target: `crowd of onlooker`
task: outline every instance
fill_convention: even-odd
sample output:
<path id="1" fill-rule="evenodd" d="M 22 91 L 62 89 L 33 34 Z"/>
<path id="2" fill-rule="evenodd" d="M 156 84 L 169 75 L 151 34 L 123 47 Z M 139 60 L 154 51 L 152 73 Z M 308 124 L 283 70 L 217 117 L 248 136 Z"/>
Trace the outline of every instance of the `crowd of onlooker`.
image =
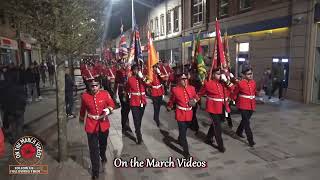
<path id="1" fill-rule="evenodd" d="M 27 104 L 33 101 L 41 101 L 42 99 L 40 87 L 40 80 L 42 80 L 42 86 L 46 87 L 47 85 L 52 87 L 54 84 L 55 68 L 52 63 L 48 63 L 42 62 L 40 65 L 36 62 L 32 62 L 26 69 L 24 65 L 16 65 L 12 63 L 8 65 L 0 65 L 0 128 L 4 127 L 5 135 L 9 133 L 9 141 L 12 142 L 16 141 L 23 134 L 24 116 L 25 109 Z M 47 83 L 47 73 L 49 77 L 49 82 Z"/>
<path id="2" fill-rule="evenodd" d="M 46 87 L 46 85 L 53 87 L 54 83 L 55 66 L 51 63 L 47 63 L 43 62 L 40 64 L 36 63 L 38 62 L 33 62 L 26 69 L 24 65 L 19 66 L 12 63 L 6 66 L 0 66 L 0 81 L 12 81 L 16 82 L 24 87 L 28 102 L 37 101 L 41 100 L 42 98 L 40 88 L 40 79 L 43 87 Z M 48 84 L 47 85 L 47 80 L 48 80 Z M 47 79 L 47 75 L 48 73 L 48 77 Z"/>
<path id="3" fill-rule="evenodd" d="M 273 65 L 272 71 L 271 68 L 266 68 L 262 78 L 261 81 L 261 88 L 265 93 L 266 97 L 267 95 L 270 100 L 274 95 L 277 90 L 278 90 L 278 94 L 279 100 L 284 100 L 284 98 L 286 93 L 287 85 L 288 87 L 286 80 L 286 73 L 287 73 L 284 69 L 283 65 L 280 63 Z"/>

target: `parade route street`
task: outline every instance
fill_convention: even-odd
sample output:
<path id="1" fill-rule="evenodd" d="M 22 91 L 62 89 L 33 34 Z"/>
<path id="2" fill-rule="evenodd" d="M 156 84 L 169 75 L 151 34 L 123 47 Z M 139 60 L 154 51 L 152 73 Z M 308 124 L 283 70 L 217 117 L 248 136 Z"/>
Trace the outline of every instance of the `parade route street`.
<path id="1" fill-rule="evenodd" d="M 142 122 L 142 130 L 143 144 L 137 145 L 134 141 L 135 133 L 121 134 L 120 109 L 116 109 L 110 116 L 111 124 L 107 153 L 108 162 L 99 179 L 125 180 L 171 180 L 175 179 L 228 180 L 313 180 L 317 179 L 320 168 L 320 143 L 319 139 L 320 129 L 320 107 L 315 105 L 305 105 L 287 100 L 280 102 L 258 105 L 257 109 L 252 118 L 251 123 L 256 144 L 255 148 L 250 148 L 245 140 L 238 138 L 234 132 L 240 121 L 240 114 L 233 114 L 234 126 L 231 131 L 224 123 L 223 139 L 226 149 L 226 153 L 221 153 L 215 148 L 202 142 L 208 130 L 210 121 L 207 114 L 202 110 L 198 110 L 197 114 L 201 131 L 197 135 L 189 129 L 187 135 L 190 152 L 194 160 L 204 161 L 208 163 L 206 168 L 115 168 L 112 161 L 119 157 L 123 160 L 128 160 L 136 156 L 140 161 L 150 157 L 159 160 L 168 160 L 169 156 L 176 158 L 182 158 L 181 152 L 182 148 L 177 142 L 178 133 L 177 124 L 174 118 L 174 112 L 167 112 L 163 105 L 161 109 L 160 118 L 161 125 L 159 129 L 153 119 L 153 108 L 152 103 L 149 99 Z M 0 161 L 1 169 L 1 177 L 5 177 L 4 180 L 33 179 L 91 179 L 90 161 L 86 135 L 82 125 L 80 125 L 77 118 L 68 120 L 69 160 L 62 164 L 57 163 L 57 141 L 55 101 L 53 94 L 48 94 L 46 100 L 28 105 L 25 117 L 26 134 L 31 133 L 43 140 L 45 147 L 45 153 L 43 163 L 49 165 L 49 174 L 33 176 L 29 175 L 6 175 L 7 165 L 14 162 L 10 154 Z M 131 112 L 129 113 L 130 127 L 134 131 Z M 79 112 L 80 100 L 76 101 L 76 112 Z"/>

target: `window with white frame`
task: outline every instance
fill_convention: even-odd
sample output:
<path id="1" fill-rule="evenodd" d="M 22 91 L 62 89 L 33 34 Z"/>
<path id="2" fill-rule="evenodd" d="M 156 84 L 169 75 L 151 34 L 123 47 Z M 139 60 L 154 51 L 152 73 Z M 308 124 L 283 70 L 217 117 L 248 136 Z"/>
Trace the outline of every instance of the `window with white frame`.
<path id="1" fill-rule="evenodd" d="M 151 32 L 153 33 L 154 32 L 153 21 L 154 20 L 150 20 L 150 27 L 149 27 Z"/>
<path id="2" fill-rule="evenodd" d="M 202 23 L 203 19 L 203 0 L 193 0 L 192 7 L 192 19 L 193 25 L 197 25 L 201 23 Z"/>
<path id="3" fill-rule="evenodd" d="M 220 0 L 219 3 L 219 17 L 223 17 L 228 15 L 229 7 L 229 0 Z"/>
<path id="4" fill-rule="evenodd" d="M 165 31 L 164 19 L 164 15 L 163 13 L 160 17 L 160 28 L 161 26 L 160 32 L 161 36 L 164 35 Z"/>
<path id="5" fill-rule="evenodd" d="M 171 34 L 172 32 L 172 24 L 171 15 L 171 11 L 168 11 L 167 14 L 167 18 L 166 16 L 167 20 L 167 34 Z"/>
<path id="6" fill-rule="evenodd" d="M 174 14 L 173 12 L 174 18 L 174 32 L 178 32 L 179 30 L 179 7 L 175 7 L 177 8 L 174 8 Z"/>
<path id="7" fill-rule="evenodd" d="M 159 36 L 159 20 L 157 16 L 155 19 L 155 35 L 156 37 Z"/>
<path id="8" fill-rule="evenodd" d="M 239 1 L 239 6 L 240 10 L 245 10 L 251 7 L 251 3 L 253 3 L 251 1 L 253 0 L 239 0 L 240 2 Z"/>

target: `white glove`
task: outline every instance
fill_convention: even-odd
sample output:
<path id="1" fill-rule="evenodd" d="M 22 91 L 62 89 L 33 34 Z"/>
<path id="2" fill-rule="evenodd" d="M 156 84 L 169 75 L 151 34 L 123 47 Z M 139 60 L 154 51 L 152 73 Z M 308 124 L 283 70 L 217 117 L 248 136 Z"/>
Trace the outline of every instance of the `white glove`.
<path id="1" fill-rule="evenodd" d="M 109 115 L 111 113 L 109 108 L 106 108 L 102 110 L 104 111 L 106 115 Z"/>
<path id="2" fill-rule="evenodd" d="M 227 78 L 225 74 L 221 74 L 221 79 L 223 82 L 227 82 Z"/>
<path id="3" fill-rule="evenodd" d="M 234 75 L 231 73 L 229 74 L 230 78 L 234 78 Z"/>
<path id="4" fill-rule="evenodd" d="M 141 78 L 143 78 L 143 75 L 141 71 L 138 72 L 138 77 Z"/>
<path id="5" fill-rule="evenodd" d="M 161 73 L 159 68 L 156 69 L 157 74 L 160 74 Z"/>

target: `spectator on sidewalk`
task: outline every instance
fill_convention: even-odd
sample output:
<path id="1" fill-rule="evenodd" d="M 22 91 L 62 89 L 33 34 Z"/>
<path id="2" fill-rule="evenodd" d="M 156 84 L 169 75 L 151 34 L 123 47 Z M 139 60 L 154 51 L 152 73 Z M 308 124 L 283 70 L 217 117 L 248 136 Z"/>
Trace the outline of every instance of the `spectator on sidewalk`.
<path id="1" fill-rule="evenodd" d="M 55 71 L 55 67 L 53 63 L 51 62 L 49 63 L 48 64 L 48 70 L 49 78 L 50 86 L 53 87 L 54 81 Z"/>
<path id="2" fill-rule="evenodd" d="M 26 104 L 26 94 L 23 86 L 19 83 L 18 79 L 14 79 L 12 80 L 6 80 L 1 83 L 0 87 L 0 92 L 2 96 L 1 99 L 1 104 L 3 109 L 4 115 L 4 128 L 10 133 L 9 136 L 9 140 L 12 144 L 17 140 L 23 135 L 24 115 Z"/>
<path id="3" fill-rule="evenodd" d="M 271 71 L 271 69 L 270 68 L 266 68 L 265 73 L 264 71 L 263 76 L 261 81 L 261 85 L 260 89 L 264 90 L 265 94 L 270 97 L 268 98 L 271 99 L 272 82 Z"/>
<path id="4" fill-rule="evenodd" d="M 68 69 L 66 69 L 65 72 L 65 95 L 66 109 L 66 113 L 68 118 L 75 118 L 76 116 L 72 113 L 74 101 L 73 95 L 73 91 L 75 86 L 74 81 L 70 74 L 70 70 Z"/>
<path id="5" fill-rule="evenodd" d="M 280 63 L 282 62 L 279 62 L 273 67 L 272 72 L 272 78 L 273 82 L 272 83 L 272 88 L 271 95 L 272 97 L 277 89 L 279 90 L 278 95 L 279 93 L 279 100 L 283 100 L 283 95 L 282 97 L 283 89 L 284 73 L 284 69 L 282 64 Z"/>
<path id="6" fill-rule="evenodd" d="M 36 79 L 34 72 L 34 66 L 35 65 L 31 64 L 30 65 L 27 69 L 25 73 L 25 77 L 27 88 L 27 92 L 28 102 L 32 102 L 33 100 L 38 101 L 39 101 L 38 97 L 37 96 Z"/>
<path id="7" fill-rule="evenodd" d="M 46 75 L 47 67 L 44 61 L 40 64 L 40 72 L 41 78 L 43 85 L 43 87 L 45 87 L 46 79 Z"/>
<path id="8" fill-rule="evenodd" d="M 10 63 L 8 67 L 7 69 L 6 67 L 6 73 L 5 71 L 4 76 L 5 80 L 10 81 L 16 81 L 18 78 L 18 70 L 15 66 L 14 63 Z"/>
<path id="9" fill-rule="evenodd" d="M 40 67 L 36 61 L 34 61 L 34 72 L 33 70 L 36 81 L 37 95 L 40 101 L 42 99 L 40 91 Z"/>

